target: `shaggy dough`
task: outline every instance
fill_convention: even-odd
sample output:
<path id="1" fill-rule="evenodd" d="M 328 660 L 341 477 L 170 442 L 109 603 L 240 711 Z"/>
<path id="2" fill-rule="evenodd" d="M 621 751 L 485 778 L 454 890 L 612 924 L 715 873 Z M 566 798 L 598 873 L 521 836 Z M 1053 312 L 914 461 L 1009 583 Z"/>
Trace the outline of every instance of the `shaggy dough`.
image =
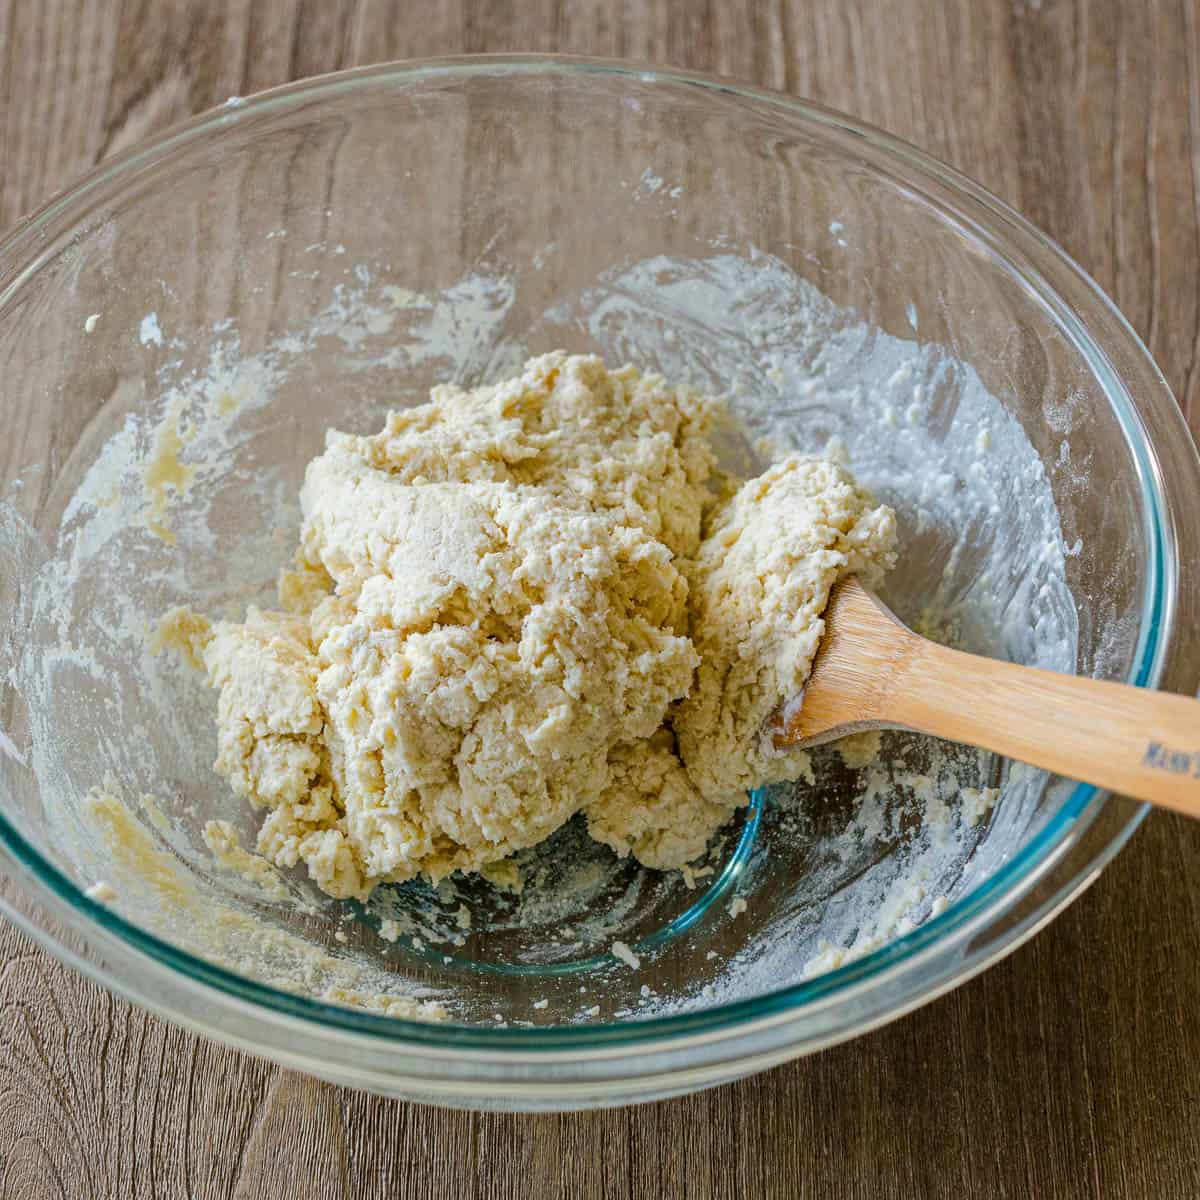
<path id="1" fill-rule="evenodd" d="M 891 564 L 896 522 L 891 508 L 875 506 L 837 463 L 790 456 L 744 486 L 712 515 L 691 573 L 691 632 L 701 659 L 695 682 L 674 721 L 687 773 L 703 795 L 732 808 L 748 790 L 801 774 L 793 755 L 778 753 L 764 727 L 778 705 L 801 692 L 824 631 L 822 616 L 833 583 L 844 573 L 860 573 L 870 585 Z"/>
<path id="2" fill-rule="evenodd" d="M 654 867 L 678 867 L 695 857 L 754 785 L 798 773 L 796 758 L 774 753 L 761 730 L 772 710 L 802 685 L 819 641 L 829 588 L 846 571 L 877 574 L 891 564 L 895 522 L 834 463 L 789 457 L 736 491 L 717 473 L 710 438 L 720 408 L 712 400 L 629 367 L 609 372 L 598 358 L 557 352 L 532 360 L 516 379 L 470 391 L 439 385 L 424 406 L 391 414 L 381 432 L 367 437 L 330 432 L 325 452 L 310 463 L 301 494 L 303 519 L 296 565 L 279 580 L 282 611 L 249 610 L 244 621 L 209 623 L 184 609 L 167 615 L 161 637 L 201 661 L 219 695 L 217 769 L 240 795 L 266 810 L 258 850 L 280 867 L 302 863 L 331 895 L 364 897 L 379 882 L 480 870 L 540 841 L 582 809 L 593 837 Z"/>

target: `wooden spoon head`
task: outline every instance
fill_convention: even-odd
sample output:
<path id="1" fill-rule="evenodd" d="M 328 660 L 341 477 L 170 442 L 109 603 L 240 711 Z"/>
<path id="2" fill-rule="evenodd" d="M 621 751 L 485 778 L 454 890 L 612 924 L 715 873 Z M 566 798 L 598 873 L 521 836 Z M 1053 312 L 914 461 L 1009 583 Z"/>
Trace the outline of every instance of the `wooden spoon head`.
<path id="1" fill-rule="evenodd" d="M 817 745 L 851 733 L 896 724 L 885 717 L 888 682 L 912 654 L 920 639 L 905 627 L 856 578 L 849 577 L 835 586 L 824 614 L 825 632 L 808 680 L 801 694 L 781 708 L 773 736 L 778 748 Z"/>
<path id="2" fill-rule="evenodd" d="M 1193 751 L 1200 726 L 1200 704 L 1191 696 L 1177 696 L 1106 680 L 1086 678 L 971 655 L 927 641 L 904 627 L 861 585 L 850 579 L 834 590 L 825 614 L 826 630 L 802 696 L 783 707 L 773 733 L 777 747 L 813 745 L 864 728 L 899 727 L 974 746 L 1057 773 L 1200 818 L 1200 753 Z"/>

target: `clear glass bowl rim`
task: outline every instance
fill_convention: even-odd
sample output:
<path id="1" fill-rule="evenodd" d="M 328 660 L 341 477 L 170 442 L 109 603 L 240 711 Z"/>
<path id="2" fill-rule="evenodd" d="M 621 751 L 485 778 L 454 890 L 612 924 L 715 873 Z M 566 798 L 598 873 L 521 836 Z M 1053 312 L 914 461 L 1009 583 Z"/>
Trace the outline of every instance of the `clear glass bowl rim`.
<path id="1" fill-rule="evenodd" d="M 1056 245 L 1009 206 L 959 172 L 890 134 L 809 101 L 707 75 L 634 62 L 559 55 L 497 54 L 386 63 L 304 79 L 210 110 L 102 163 L 21 223 L 0 242 L 0 317 L 22 285 L 84 228 L 89 210 L 121 194 L 139 174 L 232 127 L 342 94 L 386 85 L 456 77 L 553 75 L 610 76 L 740 98 L 803 126 L 855 139 L 877 174 L 890 167 L 929 198 L 931 188 L 941 218 L 951 218 L 1021 275 L 1069 334 L 1102 385 L 1125 434 L 1142 486 L 1148 559 L 1139 640 L 1129 683 L 1152 687 L 1162 678 L 1175 617 L 1180 557 L 1159 470 L 1142 417 L 1111 361 L 1037 266 L 1064 271 L 1085 288 L 1156 385 L 1156 395 L 1141 394 L 1142 404 L 1173 409 L 1181 433 L 1191 439 L 1170 390 L 1138 336 L 1096 283 Z M 1088 828 L 1106 803 L 1106 792 L 1079 783 L 1043 830 L 998 872 L 945 912 L 883 948 L 825 975 L 763 995 L 695 1013 L 569 1028 L 490 1028 L 412 1021 L 332 1005 L 274 989 L 202 960 L 142 930 L 84 892 L 42 857 L 0 810 L 0 844 L 19 865 L 41 901 L 68 920 L 84 941 L 117 941 L 221 999 L 279 1015 L 297 1028 L 307 1024 L 429 1053 L 483 1050 L 493 1059 L 553 1056 L 564 1061 L 712 1041 L 771 1025 L 893 983 L 901 971 L 951 952 L 1017 902 Z M 1033 913 L 974 958 L 965 955 L 943 985 L 901 998 L 883 1014 L 822 1042 L 826 1044 L 896 1017 L 971 977 L 1015 948 L 1084 890 L 1132 835 L 1150 808 L 1139 804 L 1082 868 Z M 140 1003 L 146 1002 L 131 982 L 74 952 L 11 903 L 0 901 L 5 912 L 48 949 L 106 986 Z M 204 1032 L 221 1037 L 219 1020 Z"/>

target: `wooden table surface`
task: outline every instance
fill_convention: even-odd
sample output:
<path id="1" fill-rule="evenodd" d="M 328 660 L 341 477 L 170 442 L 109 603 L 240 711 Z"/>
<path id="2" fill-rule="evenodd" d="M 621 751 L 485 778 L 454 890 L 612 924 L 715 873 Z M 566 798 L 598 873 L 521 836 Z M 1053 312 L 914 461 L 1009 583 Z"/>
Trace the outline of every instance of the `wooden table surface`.
<path id="1" fill-rule="evenodd" d="M 1197 1198 L 1200 1182 L 1200 879 L 1200 825 L 1156 814 L 1094 888 L 1038 938 L 982 977 L 880 1032 L 753 1079 L 682 1100 L 596 1114 L 531 1117 L 450 1113 L 341 1090 L 222 1049 L 151 1018 L 84 982 L 6 925 L 0 932 L 0 1186 L 3 1197 L 535 1197 L 958 1197 Z M 193 112 L 292 78 L 391 58 L 506 50 L 558 51 L 635 58 L 731 75 L 815 99 L 890 129 L 982 181 L 1059 241 L 1108 291 L 1146 341 L 1197 428 L 1200 417 L 1200 7 L 1192 0 L 643 0 L 206 0 L 0 0 L 0 225 L 6 228 L 99 159 Z"/>

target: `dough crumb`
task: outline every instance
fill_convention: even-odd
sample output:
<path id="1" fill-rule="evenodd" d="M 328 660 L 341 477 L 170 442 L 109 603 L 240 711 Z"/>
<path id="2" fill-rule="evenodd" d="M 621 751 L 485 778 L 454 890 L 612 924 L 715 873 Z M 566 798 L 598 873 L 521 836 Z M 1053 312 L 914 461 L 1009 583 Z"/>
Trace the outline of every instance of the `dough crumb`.
<path id="1" fill-rule="evenodd" d="M 149 646 L 151 653 L 157 655 L 166 650 L 173 650 L 194 670 L 204 670 L 203 652 L 212 635 L 211 625 L 207 618 L 184 606 L 176 606 L 163 615 L 150 638 Z"/>
<path id="2" fill-rule="evenodd" d="M 618 940 L 613 942 L 610 949 L 613 956 L 626 964 L 632 969 L 636 970 L 640 968 L 641 962 L 640 958 L 625 942 Z"/>
<path id="3" fill-rule="evenodd" d="M 977 826 L 993 808 L 999 796 L 999 789 L 994 787 L 978 789 L 968 787 L 960 790 L 963 818 L 968 826 Z"/>
<path id="4" fill-rule="evenodd" d="M 117 899 L 117 893 L 113 887 L 105 881 L 99 879 L 85 890 L 85 894 L 89 899 L 106 904 L 111 903 Z"/>
<path id="5" fill-rule="evenodd" d="M 881 730 L 865 730 L 839 739 L 834 746 L 846 767 L 852 770 L 861 769 L 868 766 L 878 758 L 881 749 L 882 735 Z"/>
<path id="6" fill-rule="evenodd" d="M 743 897 L 738 896 L 730 904 L 728 910 L 730 917 L 735 918 L 747 910 L 747 902 Z"/>

